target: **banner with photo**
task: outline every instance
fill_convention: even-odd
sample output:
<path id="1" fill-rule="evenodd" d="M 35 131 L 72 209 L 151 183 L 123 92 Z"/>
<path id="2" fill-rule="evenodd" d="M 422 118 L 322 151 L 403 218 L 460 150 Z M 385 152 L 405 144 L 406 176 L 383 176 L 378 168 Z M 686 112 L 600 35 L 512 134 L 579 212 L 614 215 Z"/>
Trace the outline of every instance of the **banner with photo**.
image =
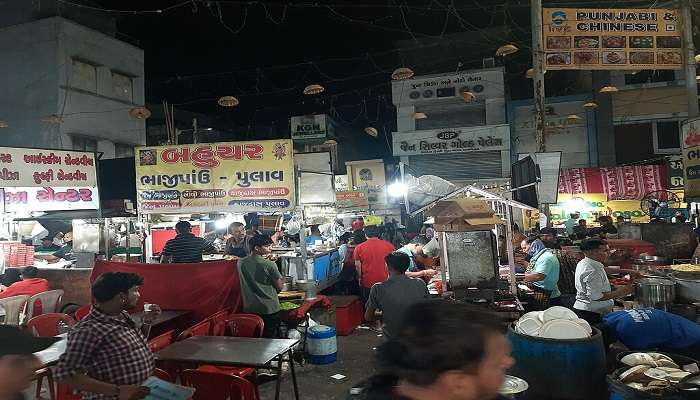
<path id="1" fill-rule="evenodd" d="M 295 207 L 295 186 L 292 141 L 287 139 L 245 142 L 230 142 L 149 147 L 137 147 L 135 153 L 138 212 L 145 213 L 220 212 L 284 211 Z"/>
<path id="2" fill-rule="evenodd" d="M 543 8 L 543 17 L 544 65 L 546 70 L 603 70 L 682 69 L 684 56 L 682 34 L 682 24 L 680 11 L 672 9 L 603 9 Z"/>

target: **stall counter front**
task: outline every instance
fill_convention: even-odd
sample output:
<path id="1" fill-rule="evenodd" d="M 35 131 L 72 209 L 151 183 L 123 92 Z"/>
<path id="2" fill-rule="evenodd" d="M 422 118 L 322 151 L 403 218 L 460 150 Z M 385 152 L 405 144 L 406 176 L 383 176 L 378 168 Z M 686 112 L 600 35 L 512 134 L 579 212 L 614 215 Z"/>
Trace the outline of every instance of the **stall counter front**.
<path id="1" fill-rule="evenodd" d="M 311 280 L 316 281 L 316 290 L 321 291 L 333 285 L 338 281 L 342 268 L 337 247 L 332 249 L 321 251 L 317 251 L 312 254 L 309 251 L 305 267 L 302 256 L 296 253 L 291 251 L 279 254 L 282 261 L 282 273 L 287 276 L 292 276 L 294 281 L 301 280 Z"/>

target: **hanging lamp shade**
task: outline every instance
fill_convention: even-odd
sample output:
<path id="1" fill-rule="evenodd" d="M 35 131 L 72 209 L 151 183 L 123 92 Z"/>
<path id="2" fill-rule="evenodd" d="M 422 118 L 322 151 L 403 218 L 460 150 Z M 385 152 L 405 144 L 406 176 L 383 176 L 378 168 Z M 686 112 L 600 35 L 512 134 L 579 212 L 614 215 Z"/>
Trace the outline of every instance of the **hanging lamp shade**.
<path id="1" fill-rule="evenodd" d="M 700 63 L 700 54 L 697 54 L 694 58 L 696 62 L 696 63 Z"/>
<path id="2" fill-rule="evenodd" d="M 612 85 L 608 85 L 606 86 L 605 86 L 600 89 L 600 93 L 614 93 L 619 91 L 619 90 L 616 86 Z"/>
<path id="3" fill-rule="evenodd" d="M 598 104 L 594 102 L 587 102 L 583 104 L 583 107 L 587 109 L 594 109 L 598 107 Z"/>
<path id="4" fill-rule="evenodd" d="M 473 101 L 476 100 L 476 96 L 473 92 L 469 91 L 466 91 L 462 93 L 463 100 L 468 103 Z"/>
<path id="5" fill-rule="evenodd" d="M 136 108 L 131 108 L 129 111 L 129 115 L 134 118 L 137 119 L 146 119 L 150 117 L 151 113 L 147 108 L 143 107 L 134 107 Z"/>
<path id="6" fill-rule="evenodd" d="M 369 135 L 373 137 L 377 137 L 378 135 L 378 131 L 376 128 L 372 127 L 366 127 L 365 130 L 365 132 Z"/>
<path id="7" fill-rule="evenodd" d="M 423 112 L 415 112 L 414 115 L 414 119 L 418 120 L 423 119 L 427 119 L 428 117 L 428 115 Z"/>
<path id="8" fill-rule="evenodd" d="M 394 80 L 400 80 L 409 79 L 413 77 L 415 72 L 411 69 L 406 67 L 402 67 L 395 69 L 392 73 L 391 78 Z"/>
<path id="9" fill-rule="evenodd" d="M 60 116 L 54 114 L 49 116 L 42 119 L 42 122 L 50 124 L 62 124 L 64 121 L 64 117 Z"/>
<path id="10" fill-rule="evenodd" d="M 0 128 L 8 128 L 9 126 L 7 122 L 0 120 Z"/>
<path id="11" fill-rule="evenodd" d="M 509 55 L 515 53 L 519 50 L 515 45 L 511 44 L 507 44 L 498 48 L 496 52 L 496 56 L 504 56 Z"/>
<path id="12" fill-rule="evenodd" d="M 574 122 L 581 121 L 583 118 L 578 115 L 574 114 L 571 114 L 566 117 L 566 120 L 570 122 Z"/>
<path id="13" fill-rule="evenodd" d="M 223 96 L 219 98 L 217 102 L 219 106 L 224 107 L 234 107 L 238 105 L 239 101 L 236 97 L 232 96 Z"/>
<path id="14" fill-rule="evenodd" d="M 306 95 L 315 95 L 324 92 L 325 88 L 319 84 L 313 84 L 306 86 L 302 92 Z"/>
<path id="15" fill-rule="evenodd" d="M 322 144 L 327 145 L 336 145 L 339 143 L 336 140 L 332 139 L 328 139 Z"/>
<path id="16" fill-rule="evenodd" d="M 697 75 L 696 78 L 697 81 L 700 81 L 700 75 Z"/>
<path id="17" fill-rule="evenodd" d="M 527 70 L 525 76 L 530 79 L 532 79 L 534 76 L 534 70 L 535 69 L 531 68 Z M 543 73 L 546 74 L 547 72 L 545 69 Z"/>

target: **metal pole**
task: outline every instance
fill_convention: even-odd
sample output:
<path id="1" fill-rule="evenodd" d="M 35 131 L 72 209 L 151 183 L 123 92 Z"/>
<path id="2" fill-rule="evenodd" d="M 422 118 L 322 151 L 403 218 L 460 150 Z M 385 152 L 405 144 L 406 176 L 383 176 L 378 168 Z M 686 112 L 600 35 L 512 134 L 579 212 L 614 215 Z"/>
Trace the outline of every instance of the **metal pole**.
<path id="1" fill-rule="evenodd" d="M 197 144 L 198 142 L 199 144 L 198 131 L 198 123 L 197 118 L 193 118 L 192 120 L 193 132 L 193 143 Z"/>
<path id="2" fill-rule="evenodd" d="M 685 78 L 688 98 L 688 118 L 693 118 L 699 116 L 697 81 L 696 79 L 697 69 L 695 59 L 695 49 L 693 39 L 693 30 L 691 6 L 691 0 L 685 0 L 682 4 L 682 23 L 684 35 L 684 40 L 687 47 L 686 68 Z"/>
<path id="3" fill-rule="evenodd" d="M 403 195 L 405 207 L 406 214 L 410 213 L 410 208 L 408 200 L 408 192 L 406 188 L 405 181 L 405 165 L 403 162 L 399 162 L 400 173 L 401 183 L 403 188 L 405 189 Z"/>
<path id="4" fill-rule="evenodd" d="M 532 57 L 533 65 L 534 106 L 535 114 L 535 134 L 537 146 L 536 152 L 545 152 L 545 91 L 543 55 L 544 55 L 542 34 L 543 29 L 542 6 L 542 0 L 531 0 L 532 37 L 533 37 Z"/>
<path id="5" fill-rule="evenodd" d="M 512 294 L 517 294 L 517 290 L 516 275 L 514 259 L 514 250 L 512 238 L 513 238 L 512 231 L 513 222 L 511 206 L 507 204 L 503 203 L 505 207 L 506 211 L 506 244 L 508 256 L 509 272 L 509 280 Z"/>

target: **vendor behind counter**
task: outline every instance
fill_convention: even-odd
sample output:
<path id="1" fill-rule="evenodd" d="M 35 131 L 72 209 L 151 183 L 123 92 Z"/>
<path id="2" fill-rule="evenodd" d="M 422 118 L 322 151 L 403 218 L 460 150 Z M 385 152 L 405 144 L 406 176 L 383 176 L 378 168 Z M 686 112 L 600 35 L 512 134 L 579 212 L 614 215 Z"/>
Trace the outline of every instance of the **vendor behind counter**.
<path id="1" fill-rule="evenodd" d="M 161 263 L 197 263 L 203 261 L 202 256 L 205 253 L 210 253 L 215 251 L 213 244 L 200 237 L 195 236 L 192 232 L 192 225 L 187 221 L 181 221 L 174 225 L 177 233 L 176 237 L 167 241 L 161 253 Z"/>

